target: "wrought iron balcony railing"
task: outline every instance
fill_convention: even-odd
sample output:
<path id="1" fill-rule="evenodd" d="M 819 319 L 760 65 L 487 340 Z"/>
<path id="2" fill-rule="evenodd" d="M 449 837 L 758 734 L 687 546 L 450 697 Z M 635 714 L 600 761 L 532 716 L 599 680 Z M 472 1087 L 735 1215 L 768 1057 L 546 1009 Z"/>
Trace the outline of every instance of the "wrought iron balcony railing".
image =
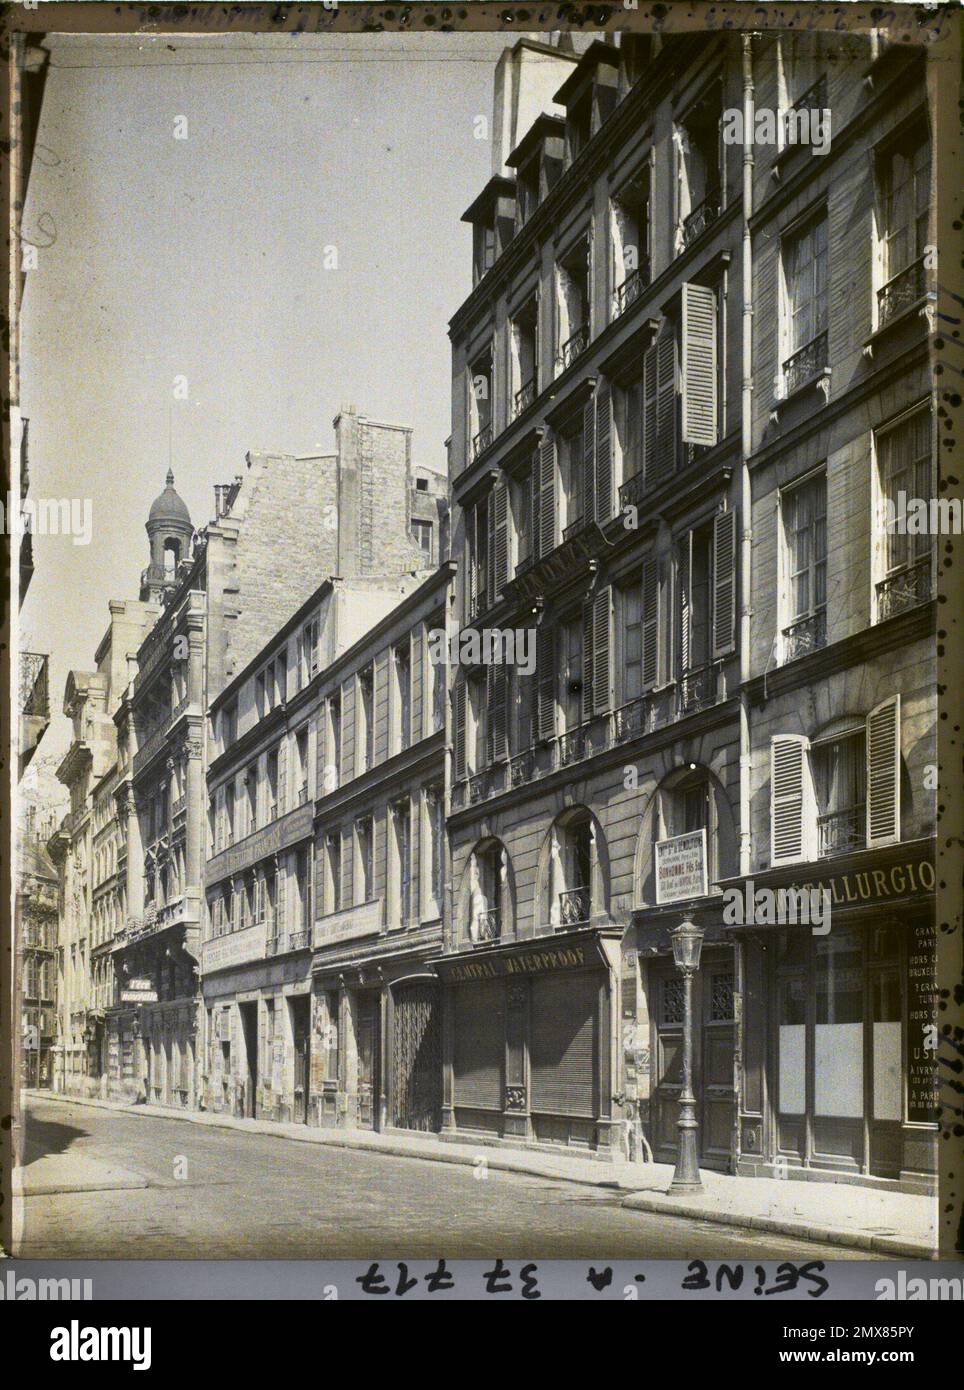
<path id="1" fill-rule="evenodd" d="M 899 272 L 877 291 L 878 323 L 879 329 L 884 327 L 903 312 L 924 299 L 927 292 L 927 281 L 924 258 L 920 258 Z"/>
<path id="2" fill-rule="evenodd" d="M 838 812 L 818 817 L 818 856 L 825 857 L 863 848 L 866 841 L 866 830 L 865 823 L 866 809 L 865 804 L 860 804 Z"/>
<path id="3" fill-rule="evenodd" d="M 567 766 L 583 759 L 587 756 L 590 750 L 590 724 L 587 722 L 561 734 L 558 741 L 558 766 Z"/>
<path id="4" fill-rule="evenodd" d="M 708 707 L 716 702 L 716 677 L 715 668 L 709 664 L 686 672 L 680 679 L 678 687 L 678 713 L 680 717 Z"/>
<path id="5" fill-rule="evenodd" d="M 493 908 L 477 915 L 474 920 L 475 926 L 475 934 L 473 938 L 473 944 L 483 944 L 499 939 L 501 934 L 501 909 Z"/>
<path id="6" fill-rule="evenodd" d="M 933 597 L 932 566 L 931 555 L 927 554 L 908 566 L 888 576 L 876 584 L 878 620 L 882 621 L 929 601 Z"/>
<path id="7" fill-rule="evenodd" d="M 566 370 L 587 347 L 589 340 L 589 327 L 587 322 L 577 329 L 561 346 L 556 361 L 560 372 Z"/>
<path id="8" fill-rule="evenodd" d="M 668 688 L 661 691 L 651 691 L 619 707 L 614 713 L 614 738 L 617 743 L 622 743 L 665 726 L 673 720 L 673 709 L 672 690 Z"/>
<path id="9" fill-rule="evenodd" d="M 783 661 L 786 663 L 825 646 L 827 641 L 826 609 L 822 607 L 811 614 L 797 619 L 783 630 Z"/>
<path id="10" fill-rule="evenodd" d="M 682 240 L 684 249 L 688 247 L 711 225 L 719 218 L 721 210 L 721 197 L 719 187 L 710 190 L 702 201 L 684 218 L 682 226 Z"/>
<path id="11" fill-rule="evenodd" d="M 816 379 L 828 365 L 828 332 L 824 330 L 817 336 L 786 359 L 783 364 L 784 394 L 788 396 Z"/>
<path id="12" fill-rule="evenodd" d="M 472 440 L 472 456 L 473 460 L 479 457 L 484 450 L 492 443 L 493 437 L 493 427 L 490 421 L 480 429 L 475 435 Z"/>
<path id="13" fill-rule="evenodd" d="M 619 317 L 629 309 L 636 301 L 649 283 L 650 273 L 648 260 L 644 260 L 639 267 L 630 272 L 621 283 L 613 292 L 612 313 L 614 319 Z"/>
<path id="14" fill-rule="evenodd" d="M 535 750 L 530 748 L 512 758 L 509 765 L 509 785 L 513 788 L 529 783 L 534 779 L 536 767 Z"/>
<path id="15" fill-rule="evenodd" d="M 591 895 L 589 887 L 582 886 L 559 893 L 559 929 L 564 929 L 576 925 L 584 924 L 589 921 L 591 906 Z"/>
<path id="16" fill-rule="evenodd" d="M 536 393 L 536 378 L 534 374 L 514 393 L 514 417 L 521 415 L 535 399 Z"/>

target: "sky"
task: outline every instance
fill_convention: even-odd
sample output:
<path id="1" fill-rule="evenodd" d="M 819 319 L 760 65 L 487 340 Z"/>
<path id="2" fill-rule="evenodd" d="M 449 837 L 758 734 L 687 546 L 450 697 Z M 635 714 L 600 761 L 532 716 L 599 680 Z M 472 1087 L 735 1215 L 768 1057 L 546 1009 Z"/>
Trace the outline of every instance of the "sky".
<path id="1" fill-rule="evenodd" d="M 349 402 L 365 415 L 414 426 L 414 462 L 443 472 L 450 417 L 449 320 L 471 288 L 471 234 L 459 218 L 490 176 L 491 150 L 476 117 L 491 118 L 494 69 L 505 35 L 394 36 L 50 37 L 51 62 L 22 230 L 37 249 L 37 268 L 28 272 L 23 315 L 22 410 L 30 420 L 31 496 L 91 500 L 92 539 L 82 546 L 63 536 L 35 537 L 35 574 L 21 614 L 21 647 L 51 653 L 51 724 L 41 748 L 49 756 L 66 750 L 70 729 L 60 710 L 68 670 L 92 668 L 112 597 L 135 597 L 148 552 L 144 521 L 170 465 L 196 527 L 211 519 L 213 485 L 242 472 L 249 448 L 305 453 L 333 449 L 332 419 Z"/>

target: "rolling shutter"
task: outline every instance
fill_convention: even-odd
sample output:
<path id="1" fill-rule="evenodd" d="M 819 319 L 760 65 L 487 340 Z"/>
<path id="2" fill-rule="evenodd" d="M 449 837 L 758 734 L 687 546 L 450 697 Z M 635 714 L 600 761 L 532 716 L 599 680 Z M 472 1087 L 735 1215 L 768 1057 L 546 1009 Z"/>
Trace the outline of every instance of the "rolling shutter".
<path id="1" fill-rule="evenodd" d="M 503 1110 L 503 1071 L 505 1052 L 505 988 L 503 980 L 489 980 L 459 985 L 454 991 L 454 1102 L 456 1106 L 498 1110 Z"/>
<path id="2" fill-rule="evenodd" d="M 501 479 L 495 483 L 490 499 L 489 508 L 490 541 L 489 554 L 491 583 L 490 588 L 490 602 L 494 603 L 501 594 L 503 588 L 509 577 L 508 524 L 508 491 L 505 481 Z"/>
<path id="3" fill-rule="evenodd" d="M 899 693 L 877 705 L 866 717 L 867 846 L 881 846 L 897 842 L 900 838 L 900 698 Z"/>
<path id="4" fill-rule="evenodd" d="M 656 556 L 652 554 L 643 562 L 641 582 L 641 683 L 643 690 L 652 689 L 659 681 L 659 568 Z"/>
<path id="5" fill-rule="evenodd" d="M 595 469 L 595 451 L 596 407 L 594 398 L 589 398 L 583 409 L 583 424 L 581 444 L 582 454 L 582 516 L 587 523 L 595 518 L 595 498 L 596 492 Z"/>
<path id="6" fill-rule="evenodd" d="M 682 410 L 682 441 L 686 443 L 709 446 L 717 443 L 717 298 L 715 289 L 697 284 L 683 284 L 682 289 L 682 357 L 681 380 Z"/>
<path id="7" fill-rule="evenodd" d="M 720 657 L 734 650 L 735 643 L 736 599 L 736 514 L 733 510 L 715 514 L 713 528 L 713 657 Z"/>
<path id="8" fill-rule="evenodd" d="M 539 450 L 539 504 L 538 557 L 542 558 L 551 552 L 555 544 L 556 513 L 555 442 L 551 437 L 542 441 Z"/>
<path id="9" fill-rule="evenodd" d="M 453 715 L 454 769 L 455 781 L 463 781 L 466 776 L 466 697 L 467 693 L 464 678 L 457 676 L 452 693 Z"/>
<path id="10" fill-rule="evenodd" d="M 594 519 L 603 526 L 611 517 L 613 501 L 613 461 L 612 398 L 609 386 L 603 383 L 597 395 L 594 464 L 594 510 L 583 510 L 586 520 Z"/>
<path id="11" fill-rule="evenodd" d="M 809 760 L 809 742 L 805 737 L 796 735 L 779 735 L 771 738 L 771 865 L 790 864 L 809 858 L 815 819 Z"/>
<path id="12" fill-rule="evenodd" d="M 600 972 L 580 972 L 572 974 L 535 976 L 532 981 L 530 1061 L 532 1110 L 541 1113 L 594 1117 L 597 1113 L 598 1103 L 597 1067 Z"/>
<path id="13" fill-rule="evenodd" d="M 676 455 L 676 342 L 671 326 L 666 324 L 644 357 L 644 397 L 643 408 L 644 470 L 646 485 L 661 483 L 675 471 Z"/>
<path id="14" fill-rule="evenodd" d="M 555 683 L 556 679 L 555 654 L 552 630 L 543 624 L 537 631 L 536 710 L 536 734 L 539 739 L 551 739 L 555 734 Z"/>

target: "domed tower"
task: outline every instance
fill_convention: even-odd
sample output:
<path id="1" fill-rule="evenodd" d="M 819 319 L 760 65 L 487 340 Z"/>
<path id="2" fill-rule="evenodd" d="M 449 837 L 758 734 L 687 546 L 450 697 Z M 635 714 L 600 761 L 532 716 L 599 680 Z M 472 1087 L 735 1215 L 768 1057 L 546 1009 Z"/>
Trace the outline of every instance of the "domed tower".
<path id="1" fill-rule="evenodd" d="M 194 530 L 186 504 L 175 489 L 173 471 L 168 469 L 165 490 L 152 503 L 146 524 L 146 528 L 150 542 L 150 564 L 141 577 L 141 601 L 162 602 L 166 591 L 174 585 L 179 562 L 189 556 Z"/>

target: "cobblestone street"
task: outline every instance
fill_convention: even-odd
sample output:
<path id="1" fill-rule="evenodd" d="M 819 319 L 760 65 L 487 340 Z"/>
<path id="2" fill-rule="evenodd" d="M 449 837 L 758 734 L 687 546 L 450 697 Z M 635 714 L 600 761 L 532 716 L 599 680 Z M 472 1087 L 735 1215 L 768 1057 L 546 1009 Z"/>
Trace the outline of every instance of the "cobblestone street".
<path id="1" fill-rule="evenodd" d="M 67 1156 L 74 1173 L 89 1173 L 91 1190 L 52 1191 L 26 1198 L 21 1256 L 32 1258 L 300 1258 L 399 1257 L 608 1258 L 840 1259 L 841 1248 L 621 1209 L 621 1195 L 571 1183 L 491 1170 L 481 1181 L 469 1167 L 297 1143 L 287 1139 L 198 1126 L 180 1120 L 138 1116 L 76 1104 L 32 1100 L 27 1115 L 27 1165 L 50 1161 L 44 1155 Z"/>

